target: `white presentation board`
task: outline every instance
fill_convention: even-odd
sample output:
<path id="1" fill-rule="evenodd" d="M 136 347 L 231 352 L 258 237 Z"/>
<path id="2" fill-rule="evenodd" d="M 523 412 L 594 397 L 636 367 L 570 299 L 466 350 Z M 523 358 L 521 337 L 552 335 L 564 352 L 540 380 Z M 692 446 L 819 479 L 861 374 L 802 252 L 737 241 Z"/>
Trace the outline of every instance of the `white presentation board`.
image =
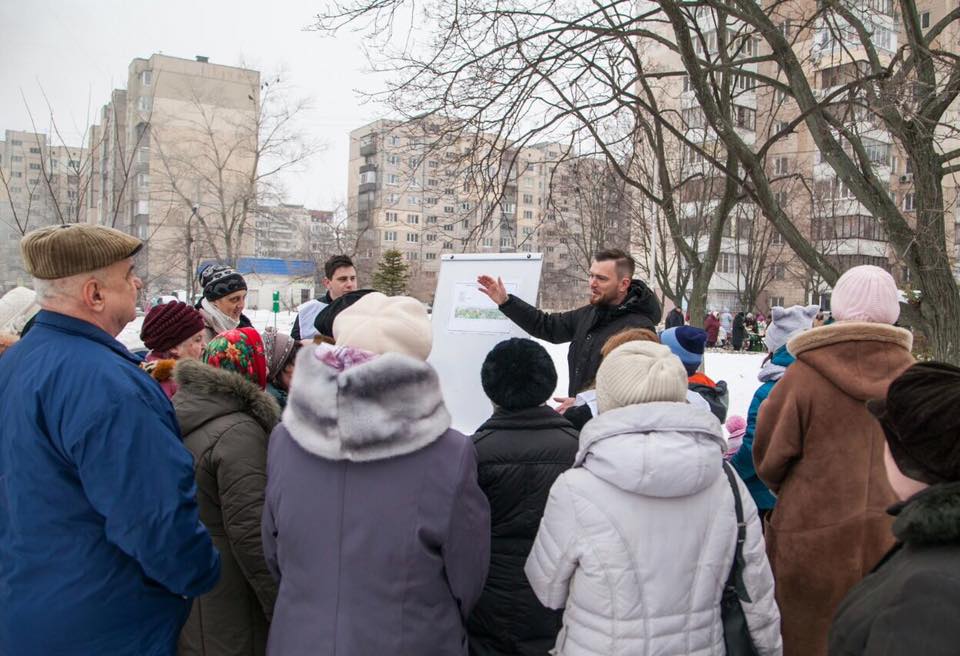
<path id="1" fill-rule="evenodd" d="M 432 311 L 433 346 L 428 362 L 438 371 L 445 402 L 453 418 L 453 427 L 467 435 L 472 434 L 492 413 L 492 406 L 482 389 L 480 371 L 484 359 L 491 348 L 504 339 L 529 336 L 500 312 L 495 305 L 480 289 L 476 278 L 483 274 L 501 278 L 508 292 L 529 303 L 536 304 L 542 265 L 542 253 L 466 254 L 442 255 L 439 275 Z"/>

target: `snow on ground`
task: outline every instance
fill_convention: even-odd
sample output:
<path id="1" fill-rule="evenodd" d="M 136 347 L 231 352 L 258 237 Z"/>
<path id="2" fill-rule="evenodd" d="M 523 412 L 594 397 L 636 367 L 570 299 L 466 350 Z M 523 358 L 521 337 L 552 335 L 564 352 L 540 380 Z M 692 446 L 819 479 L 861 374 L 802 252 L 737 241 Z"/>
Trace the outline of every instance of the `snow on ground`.
<path id="1" fill-rule="evenodd" d="M 739 354 L 709 351 L 705 355 L 705 373 L 714 380 L 726 380 L 730 393 L 729 414 L 738 414 L 746 418 L 747 412 L 754 393 L 759 384 L 757 377 L 765 353 L 745 353 Z M 297 314 L 289 312 L 281 312 L 275 315 L 270 310 L 253 310 L 244 312 L 249 317 L 255 328 L 261 331 L 268 326 L 273 326 L 275 316 L 277 329 L 282 333 L 288 333 Z M 568 344 L 551 344 L 543 341 L 539 342 L 547 349 L 554 361 L 558 372 L 558 380 L 556 396 L 565 396 L 568 383 L 567 356 Z M 118 337 L 119 341 L 132 350 L 140 350 L 144 347 L 138 336 L 144 317 L 138 317 L 130 323 Z"/>

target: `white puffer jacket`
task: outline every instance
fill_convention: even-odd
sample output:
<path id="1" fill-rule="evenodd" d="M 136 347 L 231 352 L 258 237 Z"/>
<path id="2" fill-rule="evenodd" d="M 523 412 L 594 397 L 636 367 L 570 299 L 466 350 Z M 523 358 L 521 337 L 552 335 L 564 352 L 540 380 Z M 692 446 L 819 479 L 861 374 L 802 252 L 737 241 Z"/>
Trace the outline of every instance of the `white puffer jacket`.
<path id="1" fill-rule="evenodd" d="M 725 652 L 720 611 L 721 594 L 732 565 L 737 531 L 733 495 L 722 469 L 724 442 L 719 421 L 710 413 L 683 403 L 651 403 L 624 407 L 603 413 L 583 427 L 575 466 L 555 481 L 525 572 L 540 601 L 549 608 L 565 608 L 563 625 L 554 653 L 569 656 L 604 655 L 654 656 L 667 655 L 723 656 Z M 747 527 L 744 582 L 753 603 L 743 604 L 753 640 L 763 656 L 783 653 L 772 578 L 756 508 L 746 487 L 738 480 Z"/>

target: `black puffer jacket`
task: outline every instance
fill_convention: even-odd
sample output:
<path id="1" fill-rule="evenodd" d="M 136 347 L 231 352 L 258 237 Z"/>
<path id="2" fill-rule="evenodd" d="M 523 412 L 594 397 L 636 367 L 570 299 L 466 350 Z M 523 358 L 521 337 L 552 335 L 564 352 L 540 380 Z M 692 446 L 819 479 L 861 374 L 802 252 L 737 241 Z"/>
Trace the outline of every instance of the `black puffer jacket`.
<path id="1" fill-rule="evenodd" d="M 280 409 L 272 396 L 238 374 L 210 366 L 196 360 L 180 360 L 174 370 L 179 389 L 174 399 L 174 407 L 183 432 L 184 444 L 194 456 L 200 516 L 221 555 L 221 579 L 213 590 L 194 601 L 190 616 L 181 633 L 178 650 L 179 656 L 259 656 L 265 653 L 268 628 L 277 593 L 277 586 L 266 565 L 261 542 L 261 521 L 265 492 L 268 436 L 279 419 Z"/>
<path id="2" fill-rule="evenodd" d="M 960 653 L 960 496 L 960 482 L 936 485 L 921 492 L 890 512 L 897 515 L 893 531 L 899 542 L 862 582 L 853 588 L 838 608 L 830 631 L 829 654 L 833 656 L 896 654 L 921 654 L 925 656 L 945 656 Z"/>
<path id="3" fill-rule="evenodd" d="M 533 544 L 551 487 L 558 476 L 572 466 L 578 447 L 578 434 L 566 420 L 549 407 L 541 406 L 517 411 L 498 409 L 473 437 L 478 456 L 479 485 L 489 500 L 491 513 L 491 553 L 489 574 L 480 599 L 468 621 L 471 656 L 514 655 L 546 655 L 553 646 L 562 623 L 562 614 L 542 607 L 527 582 L 523 568 Z"/>
<path id="4" fill-rule="evenodd" d="M 646 328 L 654 331 L 662 316 L 661 305 L 651 290 L 641 280 L 633 280 L 623 303 L 615 307 L 589 305 L 566 312 L 546 313 L 511 295 L 506 302 L 499 306 L 503 314 L 532 336 L 553 343 L 571 342 L 568 353 L 569 383 L 568 394 L 574 396 L 593 380 L 600 365 L 602 346 L 609 337 L 628 328 Z"/>

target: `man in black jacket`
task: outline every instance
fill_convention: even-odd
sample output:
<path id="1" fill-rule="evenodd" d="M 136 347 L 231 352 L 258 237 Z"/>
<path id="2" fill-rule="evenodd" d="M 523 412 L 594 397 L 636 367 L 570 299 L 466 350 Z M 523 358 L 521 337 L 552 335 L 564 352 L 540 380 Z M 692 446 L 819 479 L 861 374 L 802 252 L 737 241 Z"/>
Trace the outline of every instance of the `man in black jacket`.
<path id="1" fill-rule="evenodd" d="M 683 313 L 678 307 L 674 307 L 668 314 L 665 323 L 665 328 L 667 329 L 684 326 L 685 322 Z"/>
<path id="2" fill-rule="evenodd" d="M 324 265 L 324 276 L 323 283 L 328 291 L 321 297 L 310 301 L 300 306 L 299 312 L 291 328 L 290 334 L 295 340 L 310 339 L 318 333 L 315 322 L 319 314 L 330 304 L 335 300 L 348 293 L 357 289 L 357 272 L 351 259 L 346 255 L 336 255 L 329 258 Z"/>
<path id="3" fill-rule="evenodd" d="M 494 405 L 494 413 L 473 436 L 478 462 L 478 482 L 490 503 L 491 527 L 490 569 L 481 597 L 468 620 L 469 650 L 471 656 L 497 656 L 504 655 L 546 656 L 555 643 L 562 623 L 562 613 L 544 608 L 536 598 L 523 572 L 524 564 L 533 545 L 551 488 L 557 477 L 572 466 L 578 447 L 578 433 L 569 422 L 544 404 L 556 388 L 557 374 L 551 358 L 542 346 L 529 339 L 513 338 L 499 343 L 488 354 L 480 371 L 483 389 Z"/>
<path id="4" fill-rule="evenodd" d="M 601 360 L 601 349 L 605 341 L 614 334 L 629 328 L 645 328 L 654 330 L 661 318 L 662 308 L 654 294 L 642 281 L 633 279 L 635 264 L 631 256 L 620 249 L 607 249 L 596 252 L 589 276 L 590 297 L 589 305 L 566 312 L 546 313 L 507 293 L 501 280 L 485 275 L 477 277 L 482 289 L 499 307 L 502 313 L 532 336 L 554 343 L 571 342 L 568 353 L 569 380 L 568 395 L 558 411 L 562 412 L 573 403 L 573 397 L 593 381 Z"/>

